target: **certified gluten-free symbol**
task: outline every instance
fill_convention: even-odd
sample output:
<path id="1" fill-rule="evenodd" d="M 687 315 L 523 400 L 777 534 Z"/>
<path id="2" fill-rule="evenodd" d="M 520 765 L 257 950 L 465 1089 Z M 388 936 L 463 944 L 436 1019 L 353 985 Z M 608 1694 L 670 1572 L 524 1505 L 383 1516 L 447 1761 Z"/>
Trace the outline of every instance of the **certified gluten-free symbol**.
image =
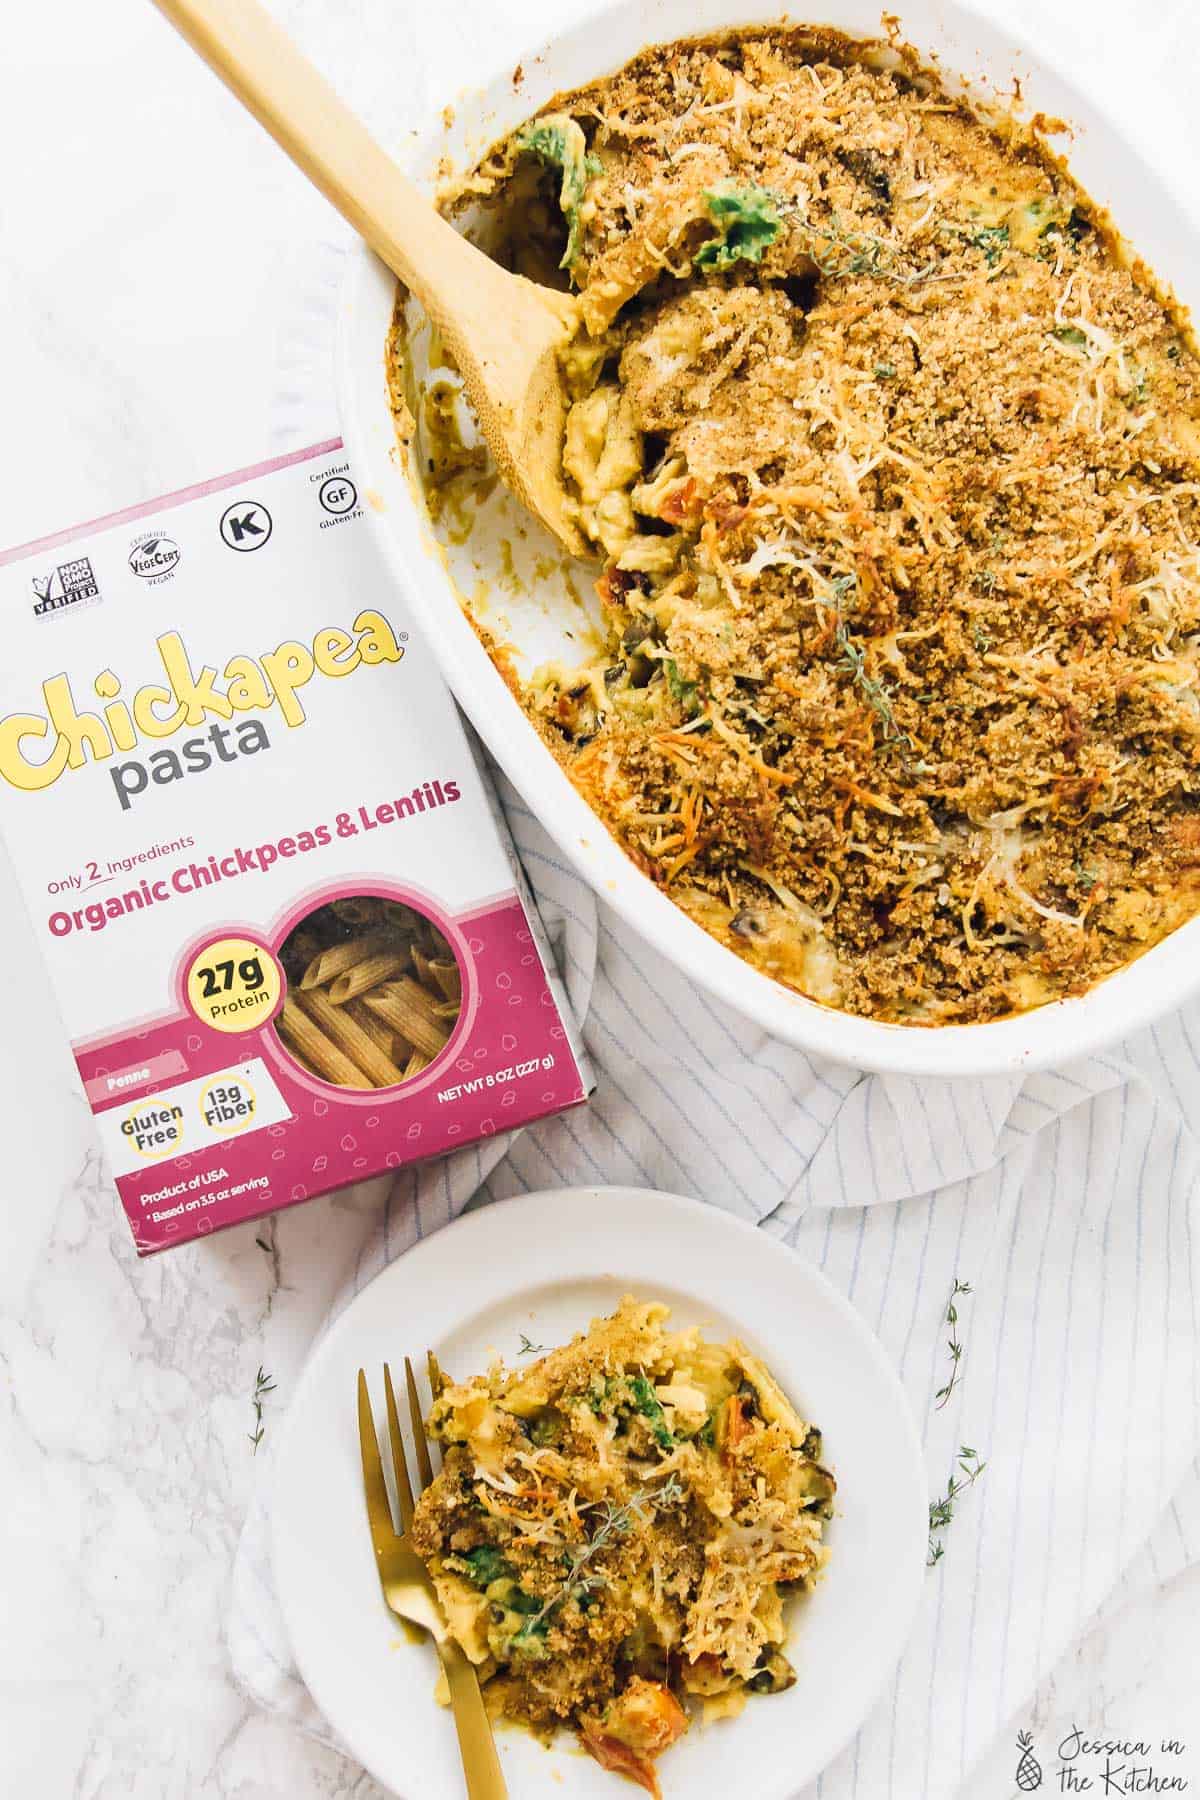
<path id="1" fill-rule="evenodd" d="M 354 484 L 345 476 L 331 476 L 322 483 L 318 491 L 319 502 L 327 513 L 337 516 L 346 515 L 357 505 L 357 493 Z"/>
<path id="2" fill-rule="evenodd" d="M 234 502 L 225 509 L 220 521 L 220 536 L 227 546 L 239 552 L 248 552 L 261 548 L 270 538 L 272 530 L 272 517 L 265 506 L 253 500 L 241 499 Z"/>

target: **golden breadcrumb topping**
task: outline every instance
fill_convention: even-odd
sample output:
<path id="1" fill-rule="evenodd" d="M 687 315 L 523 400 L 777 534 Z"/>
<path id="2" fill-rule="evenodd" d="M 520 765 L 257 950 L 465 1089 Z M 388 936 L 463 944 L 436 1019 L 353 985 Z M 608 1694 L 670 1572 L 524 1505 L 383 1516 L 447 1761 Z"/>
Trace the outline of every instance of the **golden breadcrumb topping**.
<path id="1" fill-rule="evenodd" d="M 898 54 L 813 34 L 768 32 L 648 50 L 614 76 L 560 99 L 486 158 L 469 185 L 491 208 L 502 257 L 542 279 L 563 262 L 586 327 L 565 358 L 572 401 L 563 460 L 583 528 L 603 557 L 604 654 L 583 668 L 545 667 L 519 693 L 562 765 L 632 858 L 695 920 L 761 970 L 804 993 L 855 1013 L 922 1024 L 990 1019 L 1089 988 L 1195 912 L 1200 868 L 1200 380 L 1179 321 L 1032 131 L 978 115 Z"/>

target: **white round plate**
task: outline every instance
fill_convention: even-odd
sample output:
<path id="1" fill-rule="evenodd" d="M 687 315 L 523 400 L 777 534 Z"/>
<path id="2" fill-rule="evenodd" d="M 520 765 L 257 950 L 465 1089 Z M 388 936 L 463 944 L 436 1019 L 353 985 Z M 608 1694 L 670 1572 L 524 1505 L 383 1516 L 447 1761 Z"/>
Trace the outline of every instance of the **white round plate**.
<path id="1" fill-rule="evenodd" d="M 367 1370 L 382 1432 L 382 1364 L 433 1350 L 453 1375 L 481 1371 L 496 1350 L 514 1362 L 523 1332 L 536 1343 L 561 1343 L 630 1291 L 671 1304 L 675 1324 L 703 1323 L 715 1338 L 740 1337 L 763 1358 L 804 1415 L 824 1429 L 826 1458 L 840 1481 L 828 1569 L 814 1593 L 796 1605 L 788 1649 L 799 1679 L 785 1694 L 750 1701 L 741 1718 L 692 1729 L 658 1764 L 665 1800 L 725 1800 L 732 1794 L 791 1800 L 854 1735 L 895 1666 L 911 1626 L 923 1579 L 928 1495 L 919 1443 L 898 1378 L 861 1317 L 818 1271 L 764 1233 L 696 1200 L 614 1186 L 526 1195 L 468 1214 L 394 1262 L 348 1307 L 316 1349 L 301 1378 L 278 1444 L 270 1534 L 276 1583 L 300 1671 L 320 1708 L 356 1757 L 403 1800 L 458 1800 L 462 1779 L 451 1716 L 433 1702 L 436 1663 L 430 1646 L 410 1642 L 382 1604 L 364 1509 L 355 1410 L 356 1371 Z M 512 1800 L 618 1800 L 632 1791 L 561 1736 L 549 1751 L 519 1729 L 505 1729 L 497 1740 Z"/>

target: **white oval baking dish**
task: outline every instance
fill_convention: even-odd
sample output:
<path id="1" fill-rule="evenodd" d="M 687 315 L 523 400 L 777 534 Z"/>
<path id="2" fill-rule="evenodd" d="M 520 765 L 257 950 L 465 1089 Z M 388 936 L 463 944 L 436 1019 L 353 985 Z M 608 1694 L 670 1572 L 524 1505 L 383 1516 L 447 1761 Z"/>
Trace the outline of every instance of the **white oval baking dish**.
<path id="1" fill-rule="evenodd" d="M 761 975 L 695 925 L 634 866 L 576 791 L 528 723 L 462 611 L 459 594 L 470 591 L 470 563 L 454 568 L 417 503 L 396 449 L 384 374 L 384 344 L 394 301 L 394 279 L 364 247 L 353 253 L 340 308 L 337 363 L 343 429 L 385 556 L 418 617 L 449 684 L 490 750 L 566 856 L 609 906 L 698 984 L 772 1035 L 809 1051 L 864 1069 L 948 1076 L 975 1076 L 1050 1066 L 1099 1047 L 1177 1006 L 1200 982 L 1200 918 L 1182 927 L 1143 957 L 1083 995 L 1000 1021 L 968 1026 L 912 1027 L 859 1018 L 810 1001 Z M 1200 296 L 1200 238 L 1170 175 L 1052 61 L 953 0 L 911 0 L 902 13 L 902 34 L 951 79 L 958 75 L 992 93 L 1010 92 L 1017 77 L 1025 110 L 1070 121 L 1073 137 L 1063 143 L 1072 171 L 1184 303 Z M 879 38 L 880 11 L 865 0 L 821 0 L 818 19 L 771 14 L 753 0 L 623 0 L 602 8 L 541 48 L 515 50 L 496 77 L 456 101 L 453 122 L 431 121 L 400 153 L 405 166 L 432 192 L 444 157 L 460 170 L 555 94 L 610 72 L 647 44 L 753 23 L 825 23 L 857 36 Z M 543 577 L 533 597 L 512 594 L 503 568 L 486 569 L 513 517 L 509 512 L 472 553 L 475 569 L 494 574 L 502 595 L 489 614 L 534 663 L 556 650 L 574 605 L 559 580 Z M 536 545 L 522 544 L 528 568 Z"/>

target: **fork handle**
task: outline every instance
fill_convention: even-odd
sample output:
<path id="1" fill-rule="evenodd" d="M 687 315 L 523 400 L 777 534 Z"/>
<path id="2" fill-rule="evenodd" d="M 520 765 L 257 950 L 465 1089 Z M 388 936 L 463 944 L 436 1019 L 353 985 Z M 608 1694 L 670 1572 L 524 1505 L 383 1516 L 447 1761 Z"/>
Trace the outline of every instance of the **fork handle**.
<path id="1" fill-rule="evenodd" d="M 448 1637 L 437 1644 L 449 1691 L 465 1777 L 468 1800 L 507 1800 L 508 1792 L 497 1754 L 490 1721 L 486 1713 L 475 1669 L 457 1641 Z"/>

